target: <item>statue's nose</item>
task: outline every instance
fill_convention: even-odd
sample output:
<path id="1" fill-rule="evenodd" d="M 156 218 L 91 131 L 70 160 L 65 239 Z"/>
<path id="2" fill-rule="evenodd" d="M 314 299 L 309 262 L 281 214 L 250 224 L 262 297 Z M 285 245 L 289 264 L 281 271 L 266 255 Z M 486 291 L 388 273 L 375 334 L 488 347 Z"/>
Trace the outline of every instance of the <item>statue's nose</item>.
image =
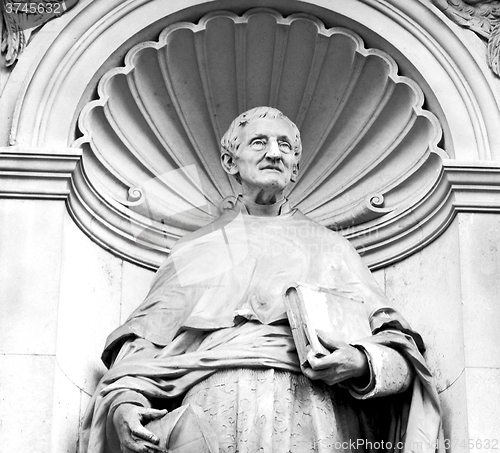
<path id="1" fill-rule="evenodd" d="M 281 151 L 280 153 L 278 142 L 272 139 L 269 143 L 266 155 L 266 157 L 273 159 L 277 159 L 277 158 L 281 157 Z"/>

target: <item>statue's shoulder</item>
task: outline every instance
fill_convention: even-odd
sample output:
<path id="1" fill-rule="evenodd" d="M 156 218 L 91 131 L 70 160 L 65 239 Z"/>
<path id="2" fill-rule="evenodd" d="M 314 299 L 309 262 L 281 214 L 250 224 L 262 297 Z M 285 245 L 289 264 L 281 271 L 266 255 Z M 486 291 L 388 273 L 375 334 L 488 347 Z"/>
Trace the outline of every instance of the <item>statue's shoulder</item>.
<path id="1" fill-rule="evenodd" d="M 319 223 L 303 213 L 298 209 L 296 209 L 293 217 L 295 221 L 304 225 L 313 233 L 315 237 L 323 237 L 327 238 L 332 241 L 341 242 L 349 242 L 341 232 L 329 228 Z"/>
<path id="2" fill-rule="evenodd" d="M 238 213 L 230 210 L 225 210 L 221 215 L 211 222 L 204 226 L 196 230 L 189 232 L 182 237 L 176 242 L 175 247 L 179 247 L 183 244 L 196 240 L 215 232 L 220 230 L 234 220 Z"/>

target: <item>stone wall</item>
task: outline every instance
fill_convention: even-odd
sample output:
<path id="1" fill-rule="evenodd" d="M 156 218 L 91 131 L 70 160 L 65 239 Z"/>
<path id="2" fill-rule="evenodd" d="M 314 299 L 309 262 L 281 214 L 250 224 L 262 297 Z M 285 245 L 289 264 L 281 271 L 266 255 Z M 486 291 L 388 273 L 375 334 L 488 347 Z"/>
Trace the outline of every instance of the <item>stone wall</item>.
<path id="1" fill-rule="evenodd" d="M 0 201 L 0 297 L 3 313 L 0 319 L 0 452 L 75 452 L 80 421 L 92 393 L 105 368 L 100 361 L 100 355 L 107 335 L 124 320 L 147 293 L 153 273 L 114 256 L 97 245 L 81 232 L 67 213 L 62 201 L 19 200 L 4 200 Z"/>

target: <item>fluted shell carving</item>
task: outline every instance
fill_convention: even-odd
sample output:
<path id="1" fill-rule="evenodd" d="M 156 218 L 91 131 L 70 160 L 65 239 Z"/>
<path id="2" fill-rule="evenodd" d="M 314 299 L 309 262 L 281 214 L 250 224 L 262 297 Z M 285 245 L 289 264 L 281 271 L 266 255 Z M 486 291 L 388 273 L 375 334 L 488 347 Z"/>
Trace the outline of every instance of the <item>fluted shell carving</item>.
<path id="1" fill-rule="evenodd" d="M 74 145 L 86 148 L 84 163 L 90 183 L 112 203 L 123 208 L 141 229 L 159 228 L 167 235 L 178 236 L 207 224 L 218 215 L 221 200 L 239 191 L 239 185 L 221 169 L 219 141 L 233 119 L 240 113 L 255 106 L 266 105 L 277 107 L 296 123 L 301 131 L 304 150 L 298 179 L 287 195 L 292 203 L 313 219 L 332 228 L 344 228 L 381 218 L 397 210 L 406 209 L 423 197 L 439 176 L 441 151 L 436 147 L 442 132 L 433 115 L 422 109 L 423 95 L 416 83 L 398 75 L 396 63 L 385 52 L 366 48 L 358 35 L 345 28 L 326 28 L 320 20 L 310 15 L 296 14 L 286 17 L 271 9 L 254 9 L 240 16 L 225 11 L 208 14 L 197 23 L 177 23 L 164 29 L 157 42 L 145 42 L 132 48 L 126 56 L 124 67 L 113 69 L 103 76 L 98 87 L 98 99 L 84 107 L 79 123 L 82 136 Z"/>

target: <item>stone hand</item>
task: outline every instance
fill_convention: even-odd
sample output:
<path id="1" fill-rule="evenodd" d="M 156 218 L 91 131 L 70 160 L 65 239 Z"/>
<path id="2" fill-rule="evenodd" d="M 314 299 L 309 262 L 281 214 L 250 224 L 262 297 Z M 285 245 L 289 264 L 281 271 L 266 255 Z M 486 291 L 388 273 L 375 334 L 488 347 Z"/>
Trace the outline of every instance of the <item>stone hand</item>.
<path id="1" fill-rule="evenodd" d="M 159 438 L 143 426 L 153 420 L 163 417 L 168 412 L 165 410 L 157 410 L 126 403 L 118 406 L 113 417 L 113 423 L 120 442 L 121 453 L 126 453 L 135 452 L 140 453 L 164 452 L 166 451 L 158 446 L 159 442 Z"/>
<path id="2" fill-rule="evenodd" d="M 320 357 L 316 357 L 312 350 L 310 350 L 307 357 L 310 368 L 304 368 L 303 373 L 312 380 L 321 380 L 329 385 L 333 385 L 351 378 L 361 378 L 368 375 L 369 367 L 366 355 L 358 349 L 344 342 L 340 341 L 327 339 L 321 332 L 317 332 L 320 341 L 331 353 L 325 356 Z"/>

